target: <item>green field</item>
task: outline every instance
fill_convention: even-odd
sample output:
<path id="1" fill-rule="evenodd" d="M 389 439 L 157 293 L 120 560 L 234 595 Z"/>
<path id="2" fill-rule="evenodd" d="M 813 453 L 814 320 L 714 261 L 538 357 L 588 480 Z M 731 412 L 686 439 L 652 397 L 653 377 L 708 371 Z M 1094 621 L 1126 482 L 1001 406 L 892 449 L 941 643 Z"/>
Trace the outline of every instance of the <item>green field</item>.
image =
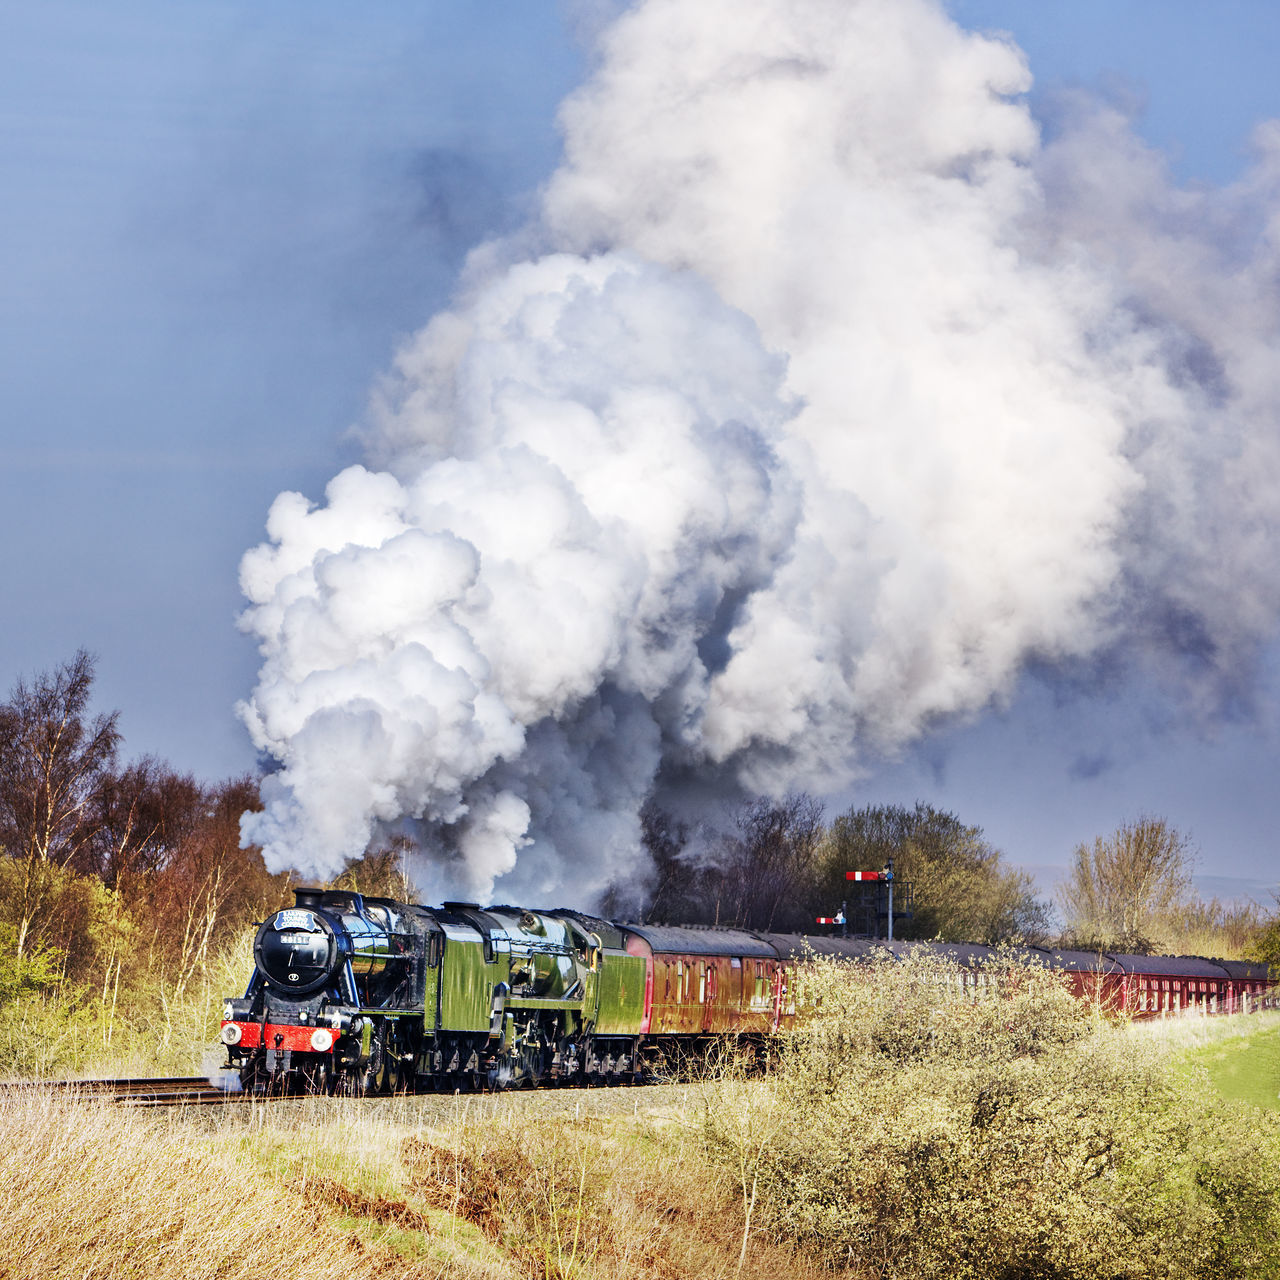
<path id="1" fill-rule="evenodd" d="M 1188 1063 L 1205 1068 L 1216 1088 L 1225 1098 L 1243 1101 L 1275 1111 L 1280 1111 L 1280 1027 L 1272 1025 L 1249 1033 L 1221 1040 L 1188 1051 L 1185 1058 Z"/>

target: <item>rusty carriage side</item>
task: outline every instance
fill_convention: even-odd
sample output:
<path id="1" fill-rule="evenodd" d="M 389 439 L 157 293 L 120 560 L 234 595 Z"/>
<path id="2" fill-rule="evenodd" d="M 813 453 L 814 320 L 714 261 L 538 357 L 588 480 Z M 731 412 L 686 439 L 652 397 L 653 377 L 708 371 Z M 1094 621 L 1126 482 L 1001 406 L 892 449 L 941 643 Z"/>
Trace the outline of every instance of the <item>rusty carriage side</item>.
<path id="1" fill-rule="evenodd" d="M 738 929 L 626 924 L 628 951 L 646 961 L 650 994 L 645 1025 L 645 1051 L 654 1070 L 679 1069 L 714 1056 L 725 1037 L 733 1037 L 742 1044 L 761 1051 L 778 1026 L 779 992 L 785 989 L 786 965 L 775 948 L 761 935 Z"/>

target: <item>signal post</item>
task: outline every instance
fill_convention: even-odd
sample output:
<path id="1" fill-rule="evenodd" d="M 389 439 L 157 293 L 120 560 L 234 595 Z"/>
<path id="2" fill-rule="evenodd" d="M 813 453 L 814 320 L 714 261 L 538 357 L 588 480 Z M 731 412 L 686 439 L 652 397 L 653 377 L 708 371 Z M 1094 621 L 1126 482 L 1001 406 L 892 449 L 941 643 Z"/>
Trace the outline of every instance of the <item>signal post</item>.
<path id="1" fill-rule="evenodd" d="M 816 923 L 839 928 L 841 937 L 850 937 L 850 921 L 854 921 L 853 935 L 880 939 L 880 920 L 886 921 L 887 942 L 893 942 L 895 921 L 909 919 L 913 912 L 913 894 L 910 882 L 895 885 L 893 861 L 891 856 L 885 867 L 878 871 L 846 871 L 846 880 L 853 882 L 852 899 L 843 900 L 839 913 L 830 917 L 818 917 Z"/>

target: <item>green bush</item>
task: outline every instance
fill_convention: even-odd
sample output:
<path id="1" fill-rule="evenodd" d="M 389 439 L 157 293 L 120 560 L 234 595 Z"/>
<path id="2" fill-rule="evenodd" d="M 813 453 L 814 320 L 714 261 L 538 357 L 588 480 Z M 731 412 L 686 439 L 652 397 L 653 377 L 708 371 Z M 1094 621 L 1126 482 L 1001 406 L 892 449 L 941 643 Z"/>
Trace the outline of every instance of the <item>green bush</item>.
<path id="1" fill-rule="evenodd" d="M 4 926 L 0 924 L 0 1077 L 17 1078 L 185 1074 L 206 1071 L 226 1060 L 217 1039 L 222 1005 L 227 996 L 240 994 L 252 969 L 252 930 L 247 930 L 212 951 L 200 971 L 184 980 L 173 975 L 162 961 L 149 968 L 111 968 L 105 981 L 85 981 L 68 972 L 62 955 L 51 949 L 30 950 L 18 958 Z"/>
<path id="2" fill-rule="evenodd" d="M 51 948 L 41 947 L 29 948 L 25 954 L 18 956 L 16 944 L 16 930 L 0 921 L 0 1011 L 16 1000 L 51 989 L 57 984 L 62 963 L 62 956 Z"/>
<path id="3" fill-rule="evenodd" d="M 1004 958 L 987 969 L 984 999 L 962 998 L 953 975 L 924 955 L 852 969 L 825 963 L 810 965 L 796 992 L 807 1015 L 784 1048 L 778 1068 L 763 1088 L 765 1117 L 744 1128 L 741 1105 L 712 1107 L 707 1120 L 709 1142 L 759 1198 L 757 1213 L 777 1235 L 835 1264 L 885 1277 L 951 1276 L 957 1280 L 1270 1276 L 1280 1271 L 1280 1126 L 1270 1114 L 1234 1112 L 1215 1098 L 1205 1081 L 1178 1080 L 1151 1048 L 1117 1034 L 1067 993 L 1057 975 Z"/>

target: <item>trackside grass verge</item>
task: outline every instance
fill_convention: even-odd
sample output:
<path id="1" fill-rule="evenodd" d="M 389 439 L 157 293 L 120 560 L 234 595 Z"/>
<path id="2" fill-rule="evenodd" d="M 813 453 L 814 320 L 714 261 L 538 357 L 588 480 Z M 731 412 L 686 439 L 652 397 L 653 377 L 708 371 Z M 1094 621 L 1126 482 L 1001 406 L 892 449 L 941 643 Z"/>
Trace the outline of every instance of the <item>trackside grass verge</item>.
<path id="1" fill-rule="evenodd" d="M 158 1277 L 162 1280 L 260 1280 L 262 1275 L 455 1280 L 745 1280 L 812 1280 L 831 1275 L 747 1226 L 734 1176 L 705 1159 L 692 1088 L 463 1099 L 423 1098 L 380 1102 L 332 1099 L 187 1112 L 135 1112 L 101 1103 L 70 1103 L 39 1094 L 0 1101 L 0 1208 L 16 1226 L 0 1274 L 6 1279 Z"/>
<path id="2" fill-rule="evenodd" d="M 1182 1053 L 1182 1063 L 1189 1069 L 1202 1069 L 1222 1097 L 1280 1113 L 1280 1012 L 1229 1019 L 1235 1025 L 1216 1035 L 1200 1035 Z"/>

